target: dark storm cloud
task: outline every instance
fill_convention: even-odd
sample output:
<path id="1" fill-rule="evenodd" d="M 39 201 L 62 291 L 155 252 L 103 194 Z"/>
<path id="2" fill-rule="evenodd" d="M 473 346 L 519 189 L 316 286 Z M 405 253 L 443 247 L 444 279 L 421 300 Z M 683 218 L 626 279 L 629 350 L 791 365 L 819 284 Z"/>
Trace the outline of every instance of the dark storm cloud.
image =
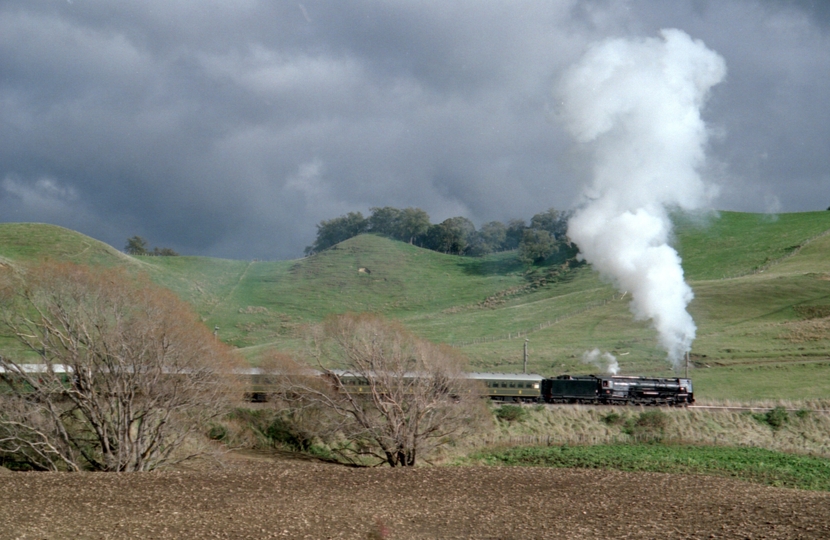
<path id="1" fill-rule="evenodd" d="M 382 205 L 422 207 L 437 221 L 461 214 L 477 222 L 525 218 L 552 205 L 564 209 L 578 201 L 586 167 L 558 121 L 551 91 L 562 72 L 594 41 L 610 37 L 655 36 L 661 27 L 679 27 L 725 57 L 727 81 L 716 87 L 704 115 L 714 132 L 708 176 L 723 186 L 718 209 L 791 211 L 822 209 L 830 203 L 829 131 L 830 47 L 828 11 L 822 2 L 722 1 L 418 2 L 162 2 L 120 3 L 86 0 L 29 2 L 8 0 L 0 7 L 0 220 L 41 221 L 68 226 L 119 247 L 134 233 L 182 252 L 244 258 L 294 258 L 313 240 L 316 222 L 348 212 Z"/>
<path id="2" fill-rule="evenodd" d="M 792 211 L 825 209 L 830 203 L 830 154 L 824 150 L 830 140 L 830 113 L 826 105 L 830 92 L 830 27 L 824 3 L 806 1 L 776 2 L 714 2 L 698 1 L 684 28 L 725 57 L 729 71 L 726 82 L 713 90 L 713 98 L 704 115 L 721 137 L 712 143 L 712 154 L 721 170 L 722 197 L 718 203 L 724 208 L 753 211 Z M 664 9 L 648 10 L 648 24 L 653 28 L 675 23 L 677 15 Z"/>

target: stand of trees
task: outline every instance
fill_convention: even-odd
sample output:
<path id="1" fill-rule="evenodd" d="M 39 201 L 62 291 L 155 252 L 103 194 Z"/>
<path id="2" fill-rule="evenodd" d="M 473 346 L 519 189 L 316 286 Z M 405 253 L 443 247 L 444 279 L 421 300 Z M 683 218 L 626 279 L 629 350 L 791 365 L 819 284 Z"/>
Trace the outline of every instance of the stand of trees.
<path id="1" fill-rule="evenodd" d="M 0 459 L 38 470 L 147 471 L 200 454 L 196 448 L 186 443 L 194 432 L 204 430 L 208 422 L 225 413 L 232 399 L 241 394 L 227 375 L 235 362 L 229 351 L 211 335 L 185 303 L 168 290 L 116 269 L 96 270 L 71 264 L 45 263 L 18 273 L 7 266 L 0 274 L 0 314 L 5 343 L 17 343 L 16 350 L 5 350 L 0 357 Z"/>
<path id="2" fill-rule="evenodd" d="M 436 251 L 449 254 L 479 256 L 494 252 L 518 249 L 520 260 L 526 264 L 539 264 L 558 251 L 561 244 L 567 243 L 566 235 L 568 214 L 560 212 L 553 208 L 533 216 L 529 227 L 523 220 L 513 219 L 506 224 L 496 221 L 485 223 L 478 231 L 469 219 L 462 217 L 454 217 L 437 224 L 431 224 L 429 216 L 424 210 L 417 208 L 374 207 L 370 209 L 371 214 L 367 219 L 359 212 L 351 212 L 346 215 L 320 222 L 317 226 L 317 237 L 313 244 L 305 248 L 305 255 L 317 253 L 347 239 L 363 233 L 374 233 Z"/>
<path id="3" fill-rule="evenodd" d="M 124 249 L 127 254 L 134 255 L 168 256 L 178 256 L 179 254 L 171 248 L 164 248 L 154 247 L 151 251 L 149 249 L 147 240 L 139 236 L 134 236 L 128 239 Z"/>
<path id="4" fill-rule="evenodd" d="M 270 366 L 281 375 L 276 379 L 282 386 L 281 396 L 295 433 L 302 433 L 305 440 L 315 437 L 324 441 L 345 460 L 365 464 L 385 463 L 392 467 L 411 466 L 434 450 L 480 428 L 489 416 L 481 396 L 480 384 L 465 377 L 464 362 L 454 350 L 415 337 L 398 324 L 367 314 L 348 314 L 329 318 L 315 329 L 310 356 L 313 367 L 325 376 L 311 375 L 311 367 L 289 366 L 283 356 L 280 363 Z M 348 383 L 359 379 L 361 391 Z M 345 371 L 349 377 L 339 375 Z"/>

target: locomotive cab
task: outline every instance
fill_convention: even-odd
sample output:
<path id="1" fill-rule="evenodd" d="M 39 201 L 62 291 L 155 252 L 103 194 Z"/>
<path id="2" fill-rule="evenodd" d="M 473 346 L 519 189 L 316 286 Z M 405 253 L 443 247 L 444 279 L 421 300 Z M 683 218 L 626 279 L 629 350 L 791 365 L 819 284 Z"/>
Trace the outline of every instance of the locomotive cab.
<path id="1" fill-rule="evenodd" d="M 612 377 L 600 377 L 601 384 L 600 397 L 600 401 L 607 404 L 620 403 L 625 403 L 629 396 L 629 383 L 624 380 L 616 380 Z"/>
<path id="2" fill-rule="evenodd" d="M 686 378 L 677 379 L 680 386 L 678 396 L 678 400 L 685 403 L 690 404 L 695 402 L 694 398 L 692 380 Z"/>

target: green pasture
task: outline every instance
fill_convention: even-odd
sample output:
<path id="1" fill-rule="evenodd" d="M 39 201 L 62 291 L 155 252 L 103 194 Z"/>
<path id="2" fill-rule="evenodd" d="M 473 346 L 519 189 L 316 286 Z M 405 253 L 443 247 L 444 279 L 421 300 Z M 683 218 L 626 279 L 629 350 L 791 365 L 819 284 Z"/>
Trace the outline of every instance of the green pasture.
<path id="1" fill-rule="evenodd" d="M 246 261 L 240 261 L 188 256 L 162 257 L 154 256 L 134 257 L 144 263 L 143 269 L 149 273 L 156 282 L 175 291 L 192 306 L 206 321 L 218 307 L 224 304 L 237 286 L 251 264 Z"/>
<path id="2" fill-rule="evenodd" d="M 810 361 L 788 360 L 765 361 L 761 360 L 733 365 L 694 369 L 689 374 L 693 378 L 695 393 L 698 402 L 709 403 L 729 402 L 751 404 L 756 401 L 807 399 L 825 399 L 830 397 L 830 358 L 826 357 L 822 360 Z"/>
<path id="3" fill-rule="evenodd" d="M 641 445 L 617 444 L 615 445 L 574 446 L 522 447 L 484 450 L 471 455 L 467 462 L 491 465 L 530 466 L 564 468 L 612 469 L 625 471 L 699 474 L 731 477 L 775 486 L 826 491 L 830 491 L 830 459 L 772 451 L 758 448 L 707 446 L 688 446 L 655 444 Z"/>
<path id="4" fill-rule="evenodd" d="M 807 242 L 830 229 L 830 211 L 781 214 L 774 215 L 728 212 L 699 216 L 678 214 L 674 216 L 676 244 L 683 261 L 684 272 L 689 280 L 718 279 L 742 276 L 760 270 L 790 255 Z"/>
<path id="5" fill-rule="evenodd" d="M 136 265 L 136 261 L 107 244 L 62 227 L 52 225 L 32 223 L 2 223 L 0 227 L 0 262 L 31 262 L 46 258 L 69 261 L 81 264 L 113 266 L 119 264 Z"/>
<path id="6" fill-rule="evenodd" d="M 633 320 L 627 298 L 601 279 L 588 265 L 560 269 L 563 260 L 554 260 L 548 268 L 527 269 L 517 262 L 515 251 L 474 258 L 445 255 L 373 235 L 360 235 L 313 256 L 291 261 L 237 261 L 198 257 L 130 257 L 105 244 L 60 227 L 34 224 L 0 224 L 0 262 L 10 265 L 50 257 L 89 264 L 122 265 L 134 271 L 145 271 L 158 283 L 174 290 L 193 306 L 210 329 L 217 327 L 220 339 L 240 349 L 252 363 L 273 350 L 302 355 L 305 328 L 330 314 L 369 311 L 397 319 L 421 337 L 456 346 L 467 355 L 471 370 L 520 372 L 524 342 L 528 340 L 529 370 L 547 375 L 596 372 L 598 368 L 582 363 L 583 353 L 595 348 L 615 354 L 623 373 L 665 375 L 676 373 L 657 344 L 655 333 L 648 322 Z M 675 243 L 695 297 L 689 308 L 698 328 L 690 359 L 697 397 L 709 399 L 778 399 L 827 396 L 830 354 L 830 234 L 830 212 L 765 215 L 725 212 L 704 216 L 676 215 Z"/>
<path id="7" fill-rule="evenodd" d="M 236 278 L 236 282 L 207 315 L 207 323 L 219 326 L 222 339 L 240 347 L 249 347 L 295 338 L 306 323 L 320 322 L 326 315 L 350 312 L 373 312 L 404 320 L 408 317 L 441 312 L 472 304 L 500 291 L 524 284 L 521 268 L 511 256 L 499 255 L 484 260 L 444 255 L 373 235 L 363 235 L 344 242 L 315 256 L 294 261 L 272 262 L 252 262 Z"/>

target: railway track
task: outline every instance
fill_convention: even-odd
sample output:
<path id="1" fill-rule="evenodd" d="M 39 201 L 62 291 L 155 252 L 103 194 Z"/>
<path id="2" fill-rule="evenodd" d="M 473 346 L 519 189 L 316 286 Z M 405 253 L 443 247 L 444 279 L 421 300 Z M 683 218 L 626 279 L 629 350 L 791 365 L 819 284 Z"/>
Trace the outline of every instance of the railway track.
<path id="1" fill-rule="evenodd" d="M 727 406 L 705 405 L 694 405 L 680 406 L 660 405 L 659 408 L 680 409 L 711 410 L 738 411 L 747 412 L 763 413 L 771 411 L 775 407 L 745 406 Z M 594 404 L 552 403 L 546 403 L 545 406 L 550 408 L 567 407 L 597 407 L 603 409 L 610 407 L 609 405 Z M 813 413 L 830 414 L 830 409 L 806 409 Z M 611 405 L 618 407 L 656 407 L 653 405 Z M 805 409 L 801 408 L 784 408 L 789 412 L 797 412 Z M 536 404 L 527 403 L 523 405 L 538 405 Z M 506 402 L 504 404 L 516 404 Z"/>

